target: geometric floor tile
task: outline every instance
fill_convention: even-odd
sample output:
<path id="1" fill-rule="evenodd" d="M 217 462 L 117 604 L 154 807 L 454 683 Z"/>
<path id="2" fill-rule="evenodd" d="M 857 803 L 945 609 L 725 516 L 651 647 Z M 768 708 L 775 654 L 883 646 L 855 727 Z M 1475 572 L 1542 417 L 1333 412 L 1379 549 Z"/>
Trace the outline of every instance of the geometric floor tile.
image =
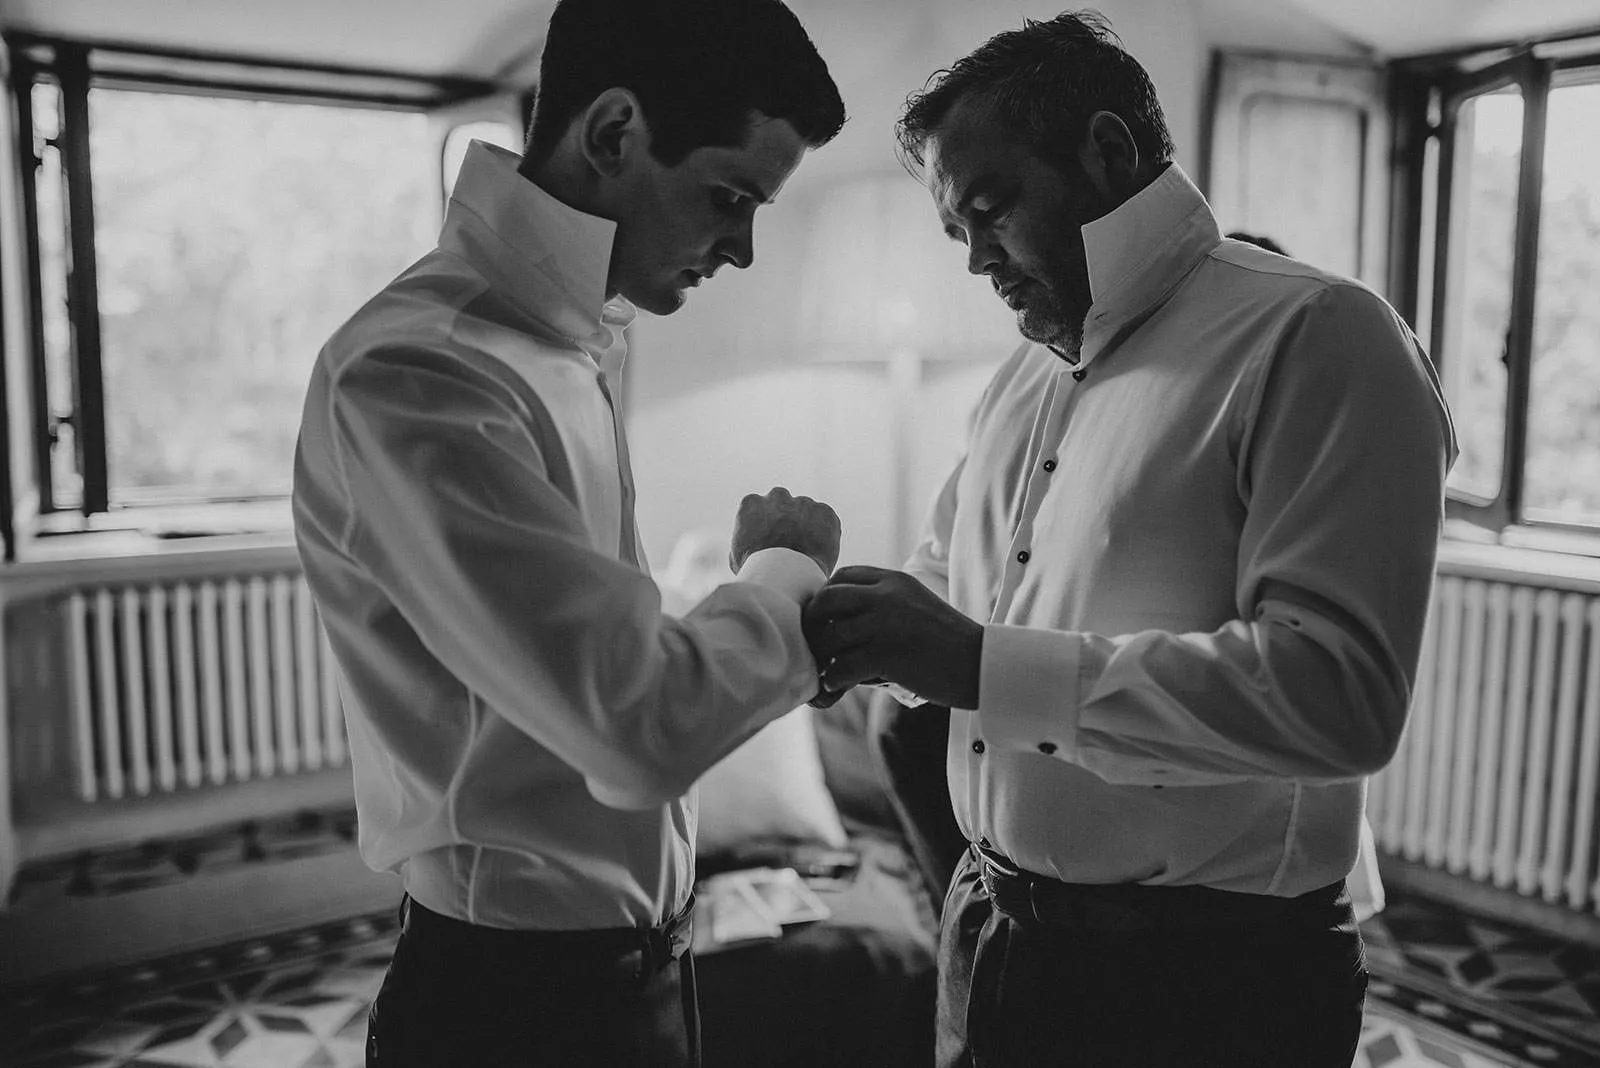
<path id="1" fill-rule="evenodd" d="M 1391 893 L 1386 909 L 1363 926 L 1374 997 L 1401 1014 L 1456 1035 L 1521 1065 L 1600 1066 L 1600 950 L 1502 921 L 1474 916 L 1422 897 Z"/>
<path id="2" fill-rule="evenodd" d="M 351 1068 L 363 1064 L 367 1010 L 381 983 L 397 934 L 396 917 L 386 913 L 126 966 L 91 977 L 69 976 L 0 991 L 0 1064 L 8 1068 Z M 1467 918 L 1435 904 L 1391 894 L 1387 910 L 1364 926 L 1373 978 L 1355 1068 L 1593 1068 L 1600 1063 L 1600 956 L 1591 950 L 1498 923 Z"/>
<path id="3" fill-rule="evenodd" d="M 0 993 L 0 1064 L 10 1068 L 104 1065 L 110 1068 L 347 1068 L 363 1064 L 367 1012 L 381 982 L 396 935 L 395 917 L 389 913 L 112 970 L 92 981 L 58 981 Z"/>

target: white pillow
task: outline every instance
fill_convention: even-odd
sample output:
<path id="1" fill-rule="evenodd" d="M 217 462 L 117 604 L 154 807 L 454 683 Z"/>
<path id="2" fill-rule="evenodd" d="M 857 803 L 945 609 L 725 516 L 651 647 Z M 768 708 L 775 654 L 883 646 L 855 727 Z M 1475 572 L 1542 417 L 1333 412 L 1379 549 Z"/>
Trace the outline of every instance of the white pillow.
<path id="1" fill-rule="evenodd" d="M 848 838 L 825 782 L 809 706 L 803 706 L 766 726 L 699 779 L 699 818 L 696 854 L 707 856 L 737 848 L 755 839 L 792 838 L 843 848 Z"/>

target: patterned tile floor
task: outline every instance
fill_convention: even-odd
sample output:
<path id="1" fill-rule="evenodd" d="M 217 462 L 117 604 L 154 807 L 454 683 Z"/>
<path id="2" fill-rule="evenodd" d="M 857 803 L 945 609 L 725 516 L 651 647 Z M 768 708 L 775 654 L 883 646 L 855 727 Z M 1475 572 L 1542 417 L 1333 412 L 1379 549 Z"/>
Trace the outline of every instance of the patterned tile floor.
<path id="1" fill-rule="evenodd" d="M 324 1068 L 361 1065 L 367 1006 L 379 986 L 397 933 L 393 914 L 381 914 L 127 966 L 90 976 L 67 976 L 0 990 L 0 1064 L 6 1068 L 207 1066 L 213 1068 Z M 1392 892 L 1388 908 L 1364 927 L 1374 979 L 1356 1068 L 1592 1068 L 1600 1063 L 1600 951 Z M 111 894 L 235 865 L 350 846 L 348 814 L 326 812 L 183 843 L 119 850 L 24 874 L 11 906 L 24 910 L 54 894 Z"/>
<path id="2" fill-rule="evenodd" d="M 1419 1022 L 1422 1033 L 1456 1036 L 1480 1054 L 1501 1057 L 1505 1064 L 1592 1068 L 1600 1063 L 1600 950 L 1503 922 L 1472 916 L 1428 899 L 1391 893 L 1387 909 L 1364 926 L 1373 978 L 1370 1001 L 1380 1009 Z M 1373 1059 L 1373 1068 L 1388 1063 Z"/>

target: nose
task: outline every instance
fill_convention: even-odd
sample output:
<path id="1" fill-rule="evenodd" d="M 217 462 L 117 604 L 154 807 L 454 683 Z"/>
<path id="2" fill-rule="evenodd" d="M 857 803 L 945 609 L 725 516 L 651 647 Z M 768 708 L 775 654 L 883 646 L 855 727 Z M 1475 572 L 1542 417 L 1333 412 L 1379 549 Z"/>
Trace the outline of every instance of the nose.
<path id="1" fill-rule="evenodd" d="M 748 268 L 753 262 L 754 255 L 753 244 L 753 220 L 746 219 L 735 233 L 725 238 L 717 247 L 717 255 L 726 262 L 739 269 Z"/>
<path id="2" fill-rule="evenodd" d="M 967 268 L 970 273 L 976 275 L 990 274 L 999 269 L 1003 258 L 997 244 L 991 240 L 987 234 L 980 231 L 968 235 L 968 257 Z"/>

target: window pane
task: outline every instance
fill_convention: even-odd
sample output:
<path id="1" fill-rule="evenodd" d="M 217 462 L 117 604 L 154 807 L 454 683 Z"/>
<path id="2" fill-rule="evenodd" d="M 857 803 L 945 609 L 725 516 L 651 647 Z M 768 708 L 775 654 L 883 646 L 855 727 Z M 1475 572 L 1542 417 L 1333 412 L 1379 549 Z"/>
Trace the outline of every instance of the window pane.
<path id="1" fill-rule="evenodd" d="M 1503 356 L 1509 320 L 1516 207 L 1523 110 L 1521 92 L 1514 88 L 1470 99 L 1461 105 L 1456 119 L 1447 262 L 1444 279 L 1446 291 L 1439 358 L 1462 450 L 1449 481 L 1450 487 L 1490 499 L 1499 493 L 1502 477 L 1507 377 Z"/>
<path id="2" fill-rule="evenodd" d="M 1347 102 L 1262 93 L 1249 99 L 1243 112 L 1243 134 L 1246 144 L 1243 199 L 1246 230 L 1270 236 L 1297 259 L 1352 277 L 1360 272 L 1360 239 L 1362 227 L 1362 179 L 1365 162 L 1366 116 L 1362 109 Z"/>
<path id="3" fill-rule="evenodd" d="M 43 338 L 48 419 L 71 417 L 76 404 L 67 291 L 67 233 L 65 177 L 59 149 L 48 142 L 60 137 L 61 95 L 57 85 L 43 82 L 33 85 L 31 94 L 35 141 L 41 162 L 35 173 L 35 184 L 40 261 L 41 323 Z M 57 426 L 57 435 L 50 454 L 52 507 L 63 510 L 79 506 L 82 499 L 82 484 L 73 426 L 64 423 Z"/>
<path id="4" fill-rule="evenodd" d="M 111 499 L 116 503 L 191 497 L 236 497 L 286 493 L 290 483 L 293 445 L 309 369 L 332 330 L 430 245 L 439 219 L 437 136 L 421 114 L 95 88 L 90 106 Z"/>
<path id="5" fill-rule="evenodd" d="M 1600 116 L 1600 84 L 1553 87 L 1549 98 L 1537 280 L 1525 501 L 1530 518 L 1600 525 L 1600 300 L 1595 299 L 1600 290 L 1600 144 L 1593 135 Z"/>

